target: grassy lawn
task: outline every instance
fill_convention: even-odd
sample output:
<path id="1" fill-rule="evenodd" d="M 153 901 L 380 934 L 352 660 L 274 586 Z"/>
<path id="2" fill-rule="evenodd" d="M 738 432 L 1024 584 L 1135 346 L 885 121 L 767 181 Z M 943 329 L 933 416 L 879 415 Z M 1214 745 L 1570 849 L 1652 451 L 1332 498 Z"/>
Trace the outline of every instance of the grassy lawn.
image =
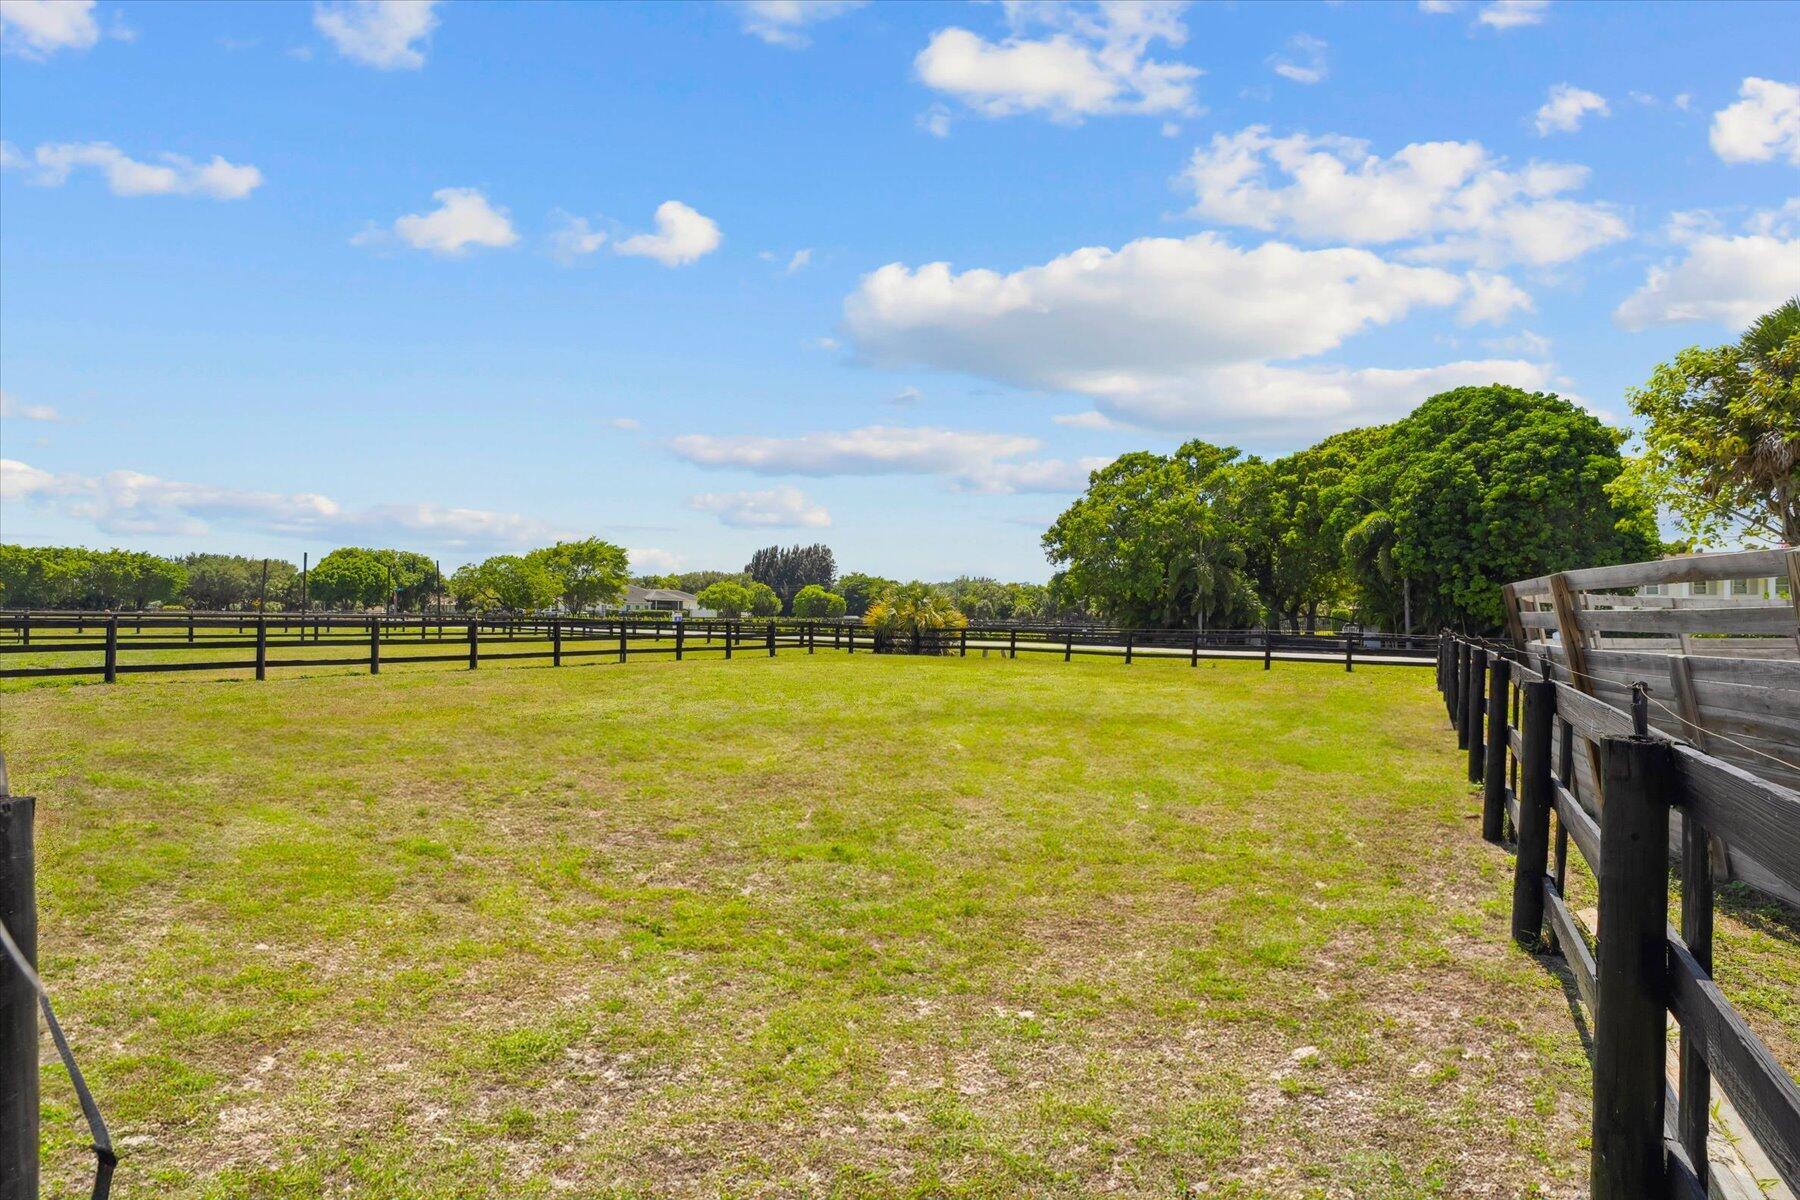
<path id="1" fill-rule="evenodd" d="M 1511 859 L 1483 842 L 1429 670 L 1259 664 L 800 656 L 540 668 L 276 676 L 264 683 L 142 676 L 123 686 L 36 686 L 0 696 L 0 734 L 16 790 L 39 798 L 43 969 L 122 1148 L 117 1196 L 1050 1196 L 1381 1197 L 1580 1195 L 1585 1174 L 1589 1071 L 1563 986 L 1506 939 Z M 90 1165 L 65 1077 L 46 1070 L 47 1195 L 66 1191 Z M 1777 969 L 1738 982 L 1768 997 L 1751 1018 L 1791 1050 L 1799 1015 Z M 1726 922 L 1718 957 L 1758 935 L 1791 965 L 1793 941 Z"/>

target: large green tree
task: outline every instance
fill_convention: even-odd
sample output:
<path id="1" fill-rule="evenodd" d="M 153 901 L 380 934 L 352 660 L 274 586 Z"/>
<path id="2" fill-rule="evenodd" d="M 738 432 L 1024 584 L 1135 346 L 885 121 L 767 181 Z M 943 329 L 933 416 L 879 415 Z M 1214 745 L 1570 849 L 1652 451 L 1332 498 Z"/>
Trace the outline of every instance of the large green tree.
<path id="1" fill-rule="evenodd" d="M 843 597 L 816 584 L 809 584 L 798 592 L 794 598 L 792 606 L 794 616 L 811 619 L 835 619 L 843 617 L 846 611 L 846 604 Z"/>
<path id="2" fill-rule="evenodd" d="M 628 577 L 628 557 L 625 549 L 595 536 L 577 541 L 558 542 L 553 546 L 534 551 L 528 556 L 542 565 L 557 579 L 561 589 L 562 602 L 571 611 L 583 611 L 604 603 L 616 602 L 623 594 Z"/>
<path id="3" fill-rule="evenodd" d="M 1260 609 L 1247 579 L 1241 533 L 1232 519 L 1234 477 L 1231 470 L 1239 451 L 1196 440 L 1182 445 L 1172 455 L 1130 452 L 1092 474 L 1086 493 L 1060 515 L 1042 539 L 1048 558 L 1062 568 L 1053 587 L 1060 595 L 1094 606 L 1105 618 L 1127 625 L 1174 627 L 1244 625 L 1257 621 Z"/>
<path id="4" fill-rule="evenodd" d="M 1645 493 L 1671 510 L 1697 542 L 1736 537 L 1800 545 L 1800 299 L 1791 299 L 1753 324 L 1736 343 L 1710 348 L 1691 347 L 1656 369 L 1646 384 L 1627 393 L 1633 411 L 1645 420 L 1644 455 L 1633 463 L 1631 473 L 1614 488 L 1617 493 Z"/>
<path id="5" fill-rule="evenodd" d="M 749 589 L 742 583 L 734 579 L 722 579 L 709 584 L 696 595 L 696 602 L 702 608 L 729 618 L 738 617 L 750 610 L 752 598 Z"/>
<path id="6" fill-rule="evenodd" d="M 778 595 L 784 611 L 801 588 L 813 583 L 830 590 L 836 578 L 835 558 L 829 547 L 821 543 L 808 546 L 795 545 L 790 547 L 770 546 L 756 551 L 746 565 L 744 573 L 752 581 L 767 585 Z"/>
<path id="7" fill-rule="evenodd" d="M 495 555 L 477 564 L 467 564 L 452 575 L 450 585 L 459 608 L 476 611 L 534 612 L 552 606 L 561 592 L 561 581 L 540 561 L 530 555 Z"/>
<path id="8" fill-rule="evenodd" d="M 836 590 L 845 598 L 848 615 L 860 618 L 877 599 L 888 589 L 897 586 L 896 581 L 878 576 L 861 573 L 850 573 L 842 577 Z"/>
<path id="9" fill-rule="evenodd" d="M 345 546 L 331 551 L 309 570 L 308 588 L 311 601 L 327 608 L 364 608 L 385 603 L 389 595 L 390 565 L 378 550 Z"/>
<path id="10" fill-rule="evenodd" d="M 1346 563 L 1368 615 L 1396 627 L 1410 587 L 1416 627 L 1446 626 L 1497 631 L 1505 621 L 1500 585 L 1554 571 L 1652 558 L 1661 550 L 1652 509 L 1610 488 L 1625 466 L 1618 450 L 1626 435 L 1558 396 L 1496 385 L 1460 388 L 1430 397 L 1389 429 L 1337 486 L 1325 490 L 1331 529 L 1345 544 Z"/>

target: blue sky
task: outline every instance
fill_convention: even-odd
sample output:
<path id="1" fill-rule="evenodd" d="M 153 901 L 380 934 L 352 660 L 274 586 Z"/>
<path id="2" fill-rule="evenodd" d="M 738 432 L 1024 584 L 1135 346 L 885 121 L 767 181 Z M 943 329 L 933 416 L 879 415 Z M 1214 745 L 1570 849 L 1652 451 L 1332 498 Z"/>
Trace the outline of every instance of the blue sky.
<path id="1" fill-rule="evenodd" d="M 0 428 L 6 540 L 298 556 L 343 544 L 397 544 L 458 562 L 567 535 L 597 533 L 631 547 L 639 570 L 739 566 L 759 544 L 826 540 L 843 568 L 911 577 L 1047 577 L 1038 537 L 1094 464 L 1196 435 L 1277 454 L 1353 425 L 1394 418 L 1442 387 L 1499 380 L 1559 391 L 1622 423 L 1624 391 L 1681 346 L 1725 340 L 1746 317 L 1800 289 L 1800 7 L 1530 3 L 1162 5 L 847 4 L 37 4 L 0 0 Z"/>

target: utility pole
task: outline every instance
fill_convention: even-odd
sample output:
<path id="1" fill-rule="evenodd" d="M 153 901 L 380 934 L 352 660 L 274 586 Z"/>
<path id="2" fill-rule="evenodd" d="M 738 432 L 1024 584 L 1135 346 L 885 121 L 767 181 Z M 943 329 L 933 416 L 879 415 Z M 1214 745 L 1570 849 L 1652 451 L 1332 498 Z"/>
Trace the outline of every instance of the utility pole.
<path id="1" fill-rule="evenodd" d="M 266 595 L 269 566 L 269 560 L 265 557 L 262 562 L 261 580 L 259 588 L 258 612 L 266 613 Z"/>
<path id="2" fill-rule="evenodd" d="M 302 602 L 301 607 L 303 612 L 307 611 L 310 606 L 308 586 L 309 580 L 309 552 L 303 552 L 302 591 Z"/>

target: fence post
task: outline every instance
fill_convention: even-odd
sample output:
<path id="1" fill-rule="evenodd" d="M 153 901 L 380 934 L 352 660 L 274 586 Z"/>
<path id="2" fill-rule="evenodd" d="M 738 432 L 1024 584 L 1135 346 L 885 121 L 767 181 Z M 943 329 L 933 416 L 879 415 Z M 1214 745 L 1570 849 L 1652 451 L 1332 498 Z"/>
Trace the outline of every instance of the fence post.
<path id="1" fill-rule="evenodd" d="M 1688 806 L 1682 813 L 1683 827 L 1681 873 L 1682 895 L 1682 938 L 1699 966 L 1710 975 L 1713 965 L 1713 895 L 1712 848 L 1707 832 Z M 1695 1040 L 1684 1029 L 1680 1038 L 1677 1126 L 1680 1139 L 1703 1189 L 1708 1186 L 1707 1151 L 1710 1111 L 1710 1070 Z"/>
<path id="2" fill-rule="evenodd" d="M 255 669 L 255 678 L 259 681 L 266 680 L 267 656 L 267 617 L 259 614 L 257 627 Z"/>
<path id="3" fill-rule="evenodd" d="M 1343 635 L 1345 639 L 1345 669 L 1348 674 L 1353 671 L 1353 659 L 1354 639 L 1349 633 Z"/>
<path id="4" fill-rule="evenodd" d="M 1468 754 L 1467 769 L 1468 778 L 1471 783 L 1482 783 L 1485 763 L 1483 717 L 1485 676 L 1487 664 L 1487 651 L 1479 645 L 1471 644 L 1465 702 L 1467 706 L 1465 717 L 1467 750 Z"/>
<path id="5" fill-rule="evenodd" d="M 36 1200 L 39 1187 L 39 1040 L 36 993 L 24 975 L 7 962 L 0 966 L 0 1189 L 9 1200 Z M 9 796 L 5 783 L 4 765 L 0 763 L 0 917 L 28 963 L 37 966 L 37 924 L 34 872 L 34 798 Z"/>
<path id="6" fill-rule="evenodd" d="M 476 670 L 478 666 L 478 621 L 473 619 L 468 622 L 467 632 L 468 654 L 468 670 Z"/>
<path id="7" fill-rule="evenodd" d="M 1009 630 L 1009 658 L 1016 659 L 1017 651 L 1017 628 L 1014 627 Z"/>
<path id="8" fill-rule="evenodd" d="M 1484 775 L 1483 837 L 1496 844 L 1502 841 L 1505 815 L 1506 767 L 1509 737 L 1510 662 L 1498 656 L 1489 668 L 1486 752 Z"/>
<path id="9" fill-rule="evenodd" d="M 370 675 L 379 675 L 380 667 L 380 640 L 379 636 L 380 628 L 379 618 L 369 618 L 369 655 Z"/>
<path id="10" fill-rule="evenodd" d="M 729 661 L 733 655 L 733 635 L 735 627 L 735 621 L 727 621 L 724 633 L 724 658 Z"/>
<path id="11" fill-rule="evenodd" d="M 912 653 L 916 656 L 922 653 L 922 633 L 920 627 L 915 624 L 912 633 Z"/>
<path id="12" fill-rule="evenodd" d="M 191 612 L 187 619 L 186 641 L 191 644 L 195 641 L 195 617 Z"/>
<path id="13" fill-rule="evenodd" d="M 1065 636 L 1065 663 L 1070 662 L 1072 655 L 1073 635 L 1072 631 L 1066 631 Z"/>
<path id="14" fill-rule="evenodd" d="M 1469 642 L 1456 638 L 1456 708 L 1451 714 L 1451 720 L 1456 721 L 1456 748 L 1463 751 L 1469 748 L 1469 660 Z"/>
<path id="15" fill-rule="evenodd" d="M 959 632 L 959 657 L 967 657 L 967 631 L 966 626 Z"/>
<path id="16" fill-rule="evenodd" d="M 553 667 L 558 667 L 562 666 L 562 628 L 560 618 L 553 617 L 551 621 Z"/>
<path id="17" fill-rule="evenodd" d="M 685 624 L 677 621 L 675 632 L 675 659 L 678 663 L 683 660 L 684 648 L 684 636 Z"/>
<path id="18" fill-rule="evenodd" d="M 22 614 L 20 623 L 21 645 L 30 646 L 30 614 L 28 611 Z"/>
<path id="19" fill-rule="evenodd" d="M 1197 668 L 1199 653 L 1200 636 L 1197 630 L 1191 635 L 1190 658 L 1190 668 Z"/>
<path id="20" fill-rule="evenodd" d="M 856 627 L 854 625 L 847 627 L 846 631 L 847 637 L 848 653 L 854 654 L 855 650 L 855 643 Z"/>
<path id="21" fill-rule="evenodd" d="M 1512 912 L 1512 936 L 1527 949 L 1537 950 L 1543 935 L 1544 882 L 1547 877 L 1549 845 L 1549 816 L 1552 805 L 1552 731 L 1556 702 L 1555 685 L 1547 680 L 1523 683 L 1520 769 L 1518 789 L 1519 809 Z"/>
<path id="22" fill-rule="evenodd" d="M 775 621 L 771 619 L 767 624 L 767 650 L 769 658 L 776 656 L 776 625 Z"/>
<path id="23" fill-rule="evenodd" d="M 807 651 L 809 655 L 813 654 L 815 650 L 816 623 L 810 621 L 805 627 L 805 636 Z"/>
<path id="24" fill-rule="evenodd" d="M 1272 656 L 1272 636 L 1269 629 L 1265 624 L 1264 637 L 1263 669 L 1268 672 L 1271 668 Z"/>
<path id="25" fill-rule="evenodd" d="M 106 626 L 103 665 L 103 678 L 106 683 L 115 683 L 117 678 L 118 628 L 116 615 L 109 615 Z"/>
<path id="26" fill-rule="evenodd" d="M 626 663 L 628 657 L 627 624 L 622 617 L 619 623 L 618 656 L 620 664 Z"/>
<path id="27" fill-rule="evenodd" d="M 1133 649 L 1133 641 L 1134 631 L 1128 629 L 1126 632 L 1124 661 L 1126 665 L 1130 665 L 1132 661 Z"/>
<path id="28" fill-rule="evenodd" d="M 1601 741 L 1604 773 L 1599 891 L 1598 964 L 1591 1175 L 1593 1200 L 1632 1200 L 1661 1195 L 1665 1184 L 1664 1117 L 1664 1072 L 1667 995 L 1666 940 L 1669 805 L 1665 788 L 1673 770 L 1668 743 L 1645 738 L 1608 737 Z"/>

